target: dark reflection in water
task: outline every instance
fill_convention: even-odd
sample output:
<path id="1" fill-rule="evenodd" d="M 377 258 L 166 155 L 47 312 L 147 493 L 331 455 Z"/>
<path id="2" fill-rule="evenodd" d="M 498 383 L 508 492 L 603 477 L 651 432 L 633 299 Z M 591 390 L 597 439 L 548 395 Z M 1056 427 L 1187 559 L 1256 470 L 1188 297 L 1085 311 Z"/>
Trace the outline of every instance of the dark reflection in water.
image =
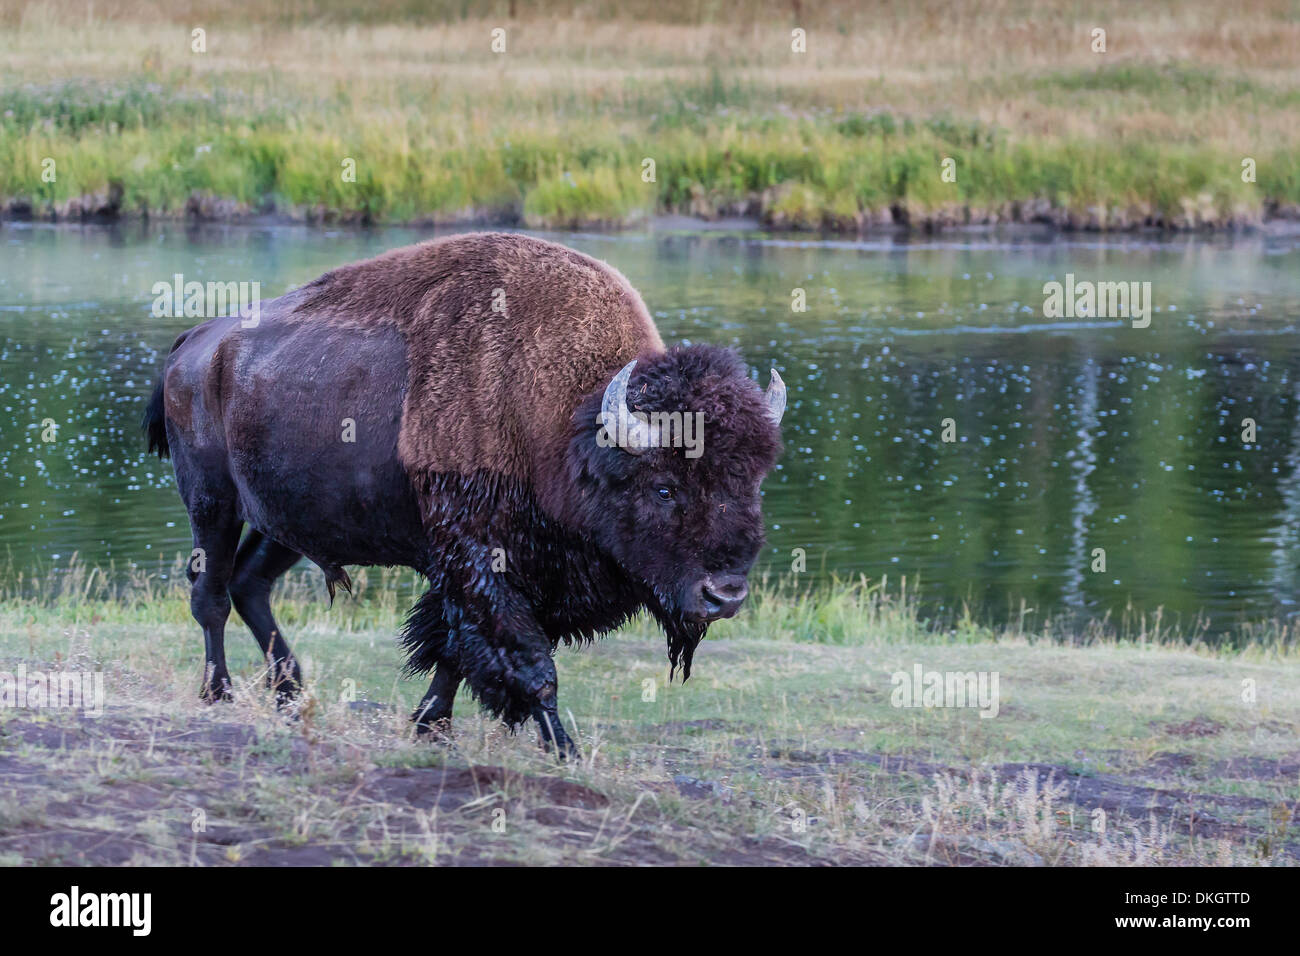
<path id="1" fill-rule="evenodd" d="M 952 613 L 966 601 L 981 616 L 1002 620 L 1031 607 L 1037 618 L 1164 610 L 1186 622 L 1202 614 L 1216 632 L 1242 621 L 1292 614 L 1300 564 L 1300 332 L 1300 244 L 1293 238 L 1078 241 L 806 242 L 733 236 L 569 236 L 555 238 L 616 264 L 641 290 L 667 339 L 735 344 L 758 370 L 777 364 L 790 387 L 785 459 L 766 485 L 770 570 L 783 574 L 803 548 L 809 575 L 920 577 L 929 606 Z M 193 321 L 151 316 L 151 286 L 182 272 L 187 280 L 260 281 L 263 297 L 275 296 L 331 267 L 427 236 L 406 229 L 366 233 L 276 229 L 79 229 L 7 226 L 0 231 L 0 542 L 12 558 L 7 575 L 79 559 L 94 564 L 167 566 L 191 545 L 168 465 L 144 457 L 137 427 L 143 401 L 173 337 Z M 1069 273 L 1081 280 L 1148 280 L 1156 308 L 1146 330 L 1117 319 L 1044 319 L 1042 286 Z M 803 289 L 808 311 L 791 311 L 795 289 Z M 58 424 L 55 442 L 41 440 L 45 420 Z M 1255 422 L 1255 442 L 1243 441 L 1244 419 Z M 956 441 L 943 442 L 944 419 L 951 419 Z M 1106 571 L 1093 571 L 1102 548 Z"/>

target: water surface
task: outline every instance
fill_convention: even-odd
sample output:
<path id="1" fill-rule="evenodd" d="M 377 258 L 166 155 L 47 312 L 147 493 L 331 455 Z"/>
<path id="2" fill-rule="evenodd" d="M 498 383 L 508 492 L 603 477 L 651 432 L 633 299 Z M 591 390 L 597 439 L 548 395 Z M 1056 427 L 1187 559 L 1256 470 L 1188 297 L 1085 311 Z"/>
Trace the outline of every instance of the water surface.
<path id="1" fill-rule="evenodd" d="M 802 548 L 809 576 L 920 577 L 930 608 L 952 611 L 966 602 L 987 618 L 1004 619 L 1030 607 L 1036 619 L 1164 611 L 1187 622 L 1202 615 L 1213 631 L 1294 612 L 1300 563 L 1300 246 L 1294 238 L 1184 239 L 1000 239 L 984 235 L 936 241 L 825 242 L 736 234 L 551 236 L 615 264 L 641 290 L 666 340 L 734 344 L 762 374 L 775 363 L 790 388 L 785 457 L 765 487 L 770 542 L 763 566 L 785 574 Z M 290 227 L 55 227 L 6 224 L 0 231 L 0 549 L 9 553 L 8 575 L 79 560 L 118 568 L 167 566 L 191 545 L 169 465 L 144 456 L 137 422 L 167 347 L 194 320 L 153 317 L 151 286 L 182 272 L 187 280 L 260 281 L 263 297 L 278 295 L 334 266 L 431 235 L 410 230 L 336 232 Z M 1146 330 L 1117 319 L 1044 319 L 1043 284 L 1069 273 L 1081 279 L 1150 281 L 1155 308 Z M 791 311 L 794 289 L 804 289 L 807 311 Z M 1255 421 L 1256 441 L 1243 442 L 1244 419 Z M 46 419 L 58 424 L 54 442 L 42 441 Z M 956 441 L 942 442 L 943 420 L 951 418 Z M 1093 571 L 1097 548 L 1105 550 L 1106 571 Z"/>

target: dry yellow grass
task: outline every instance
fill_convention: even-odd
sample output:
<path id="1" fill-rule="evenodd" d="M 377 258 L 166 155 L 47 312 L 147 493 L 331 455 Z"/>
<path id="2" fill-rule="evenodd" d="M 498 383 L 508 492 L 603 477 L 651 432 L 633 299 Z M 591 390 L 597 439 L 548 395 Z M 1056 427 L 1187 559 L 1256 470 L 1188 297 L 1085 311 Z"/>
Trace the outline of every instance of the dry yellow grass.
<path id="1" fill-rule="evenodd" d="M 635 4 L 615 21 L 575 16 L 567 9 L 553 20 L 524 4 L 519 21 L 508 20 L 502 3 L 495 14 L 466 20 L 364 24 L 312 23 L 290 27 L 257 4 L 239 2 L 182 5 L 76 0 L 1 3 L 0 59 L 7 74 L 38 82 L 85 76 L 111 80 L 151 67 L 172 81 L 178 74 L 197 84 L 260 78 L 269 90 L 282 83 L 306 91 L 342 83 L 357 101 L 381 105 L 406 83 L 426 84 L 431 98 L 470 97 L 465 110 L 473 116 L 476 101 L 525 100 L 544 109 L 557 96 L 594 110 L 628 101 L 638 87 L 696 82 L 715 69 L 757 99 L 838 110 L 887 109 L 919 114 L 944 111 L 1029 136 L 1177 139 L 1242 147 L 1264 136 L 1294 143 L 1300 124 L 1300 102 L 1252 115 L 1229 95 L 1191 98 L 1177 90 L 1118 92 L 1104 102 L 1060 95 L 1058 87 L 1033 82 L 1052 75 L 1185 64 L 1229 78 L 1246 78 L 1261 90 L 1283 96 L 1300 90 L 1300 14 L 1285 0 L 1254 0 L 1234 7 L 1229 20 L 1220 2 L 1068 4 L 1006 2 L 808 5 L 808 52 L 799 56 L 790 51 L 791 9 L 785 4 L 754 4 L 756 15 L 727 22 L 699 22 L 701 5 L 681 4 L 682 23 L 650 22 L 637 14 L 672 18 L 674 5 Z M 207 29 L 208 54 L 191 53 L 189 29 L 197 25 Z M 507 55 L 490 52 L 490 31 L 500 25 L 508 30 Z M 1092 53 L 1090 30 L 1107 29 L 1107 52 Z M 297 16 L 308 21 L 334 4 L 299 4 Z M 1157 94 L 1154 111 L 1141 102 L 1151 91 Z"/>
<path id="2" fill-rule="evenodd" d="M 1070 5 L 1029 2 L 826 4 L 488 4 L 469 12 L 436 3 L 421 13 L 401 2 L 362 7 L 320 0 L 267 8 L 242 0 L 205 4 L 0 0 L 0 82 L 37 99 L 77 83 L 148 92 L 150 100 L 218 102 L 219 120 L 164 101 L 145 144 L 113 142 L 114 128 L 90 118 L 66 141 L 52 141 L 41 124 L 0 123 L 0 195 L 58 204 L 75 193 L 25 187 L 42 156 L 74 153 L 86 194 L 124 180 L 128 206 L 175 212 L 186 193 L 153 187 L 201 146 L 223 139 L 206 164 L 239 153 L 252 134 L 269 139 L 221 171 L 193 176 L 188 189 L 219 193 L 243 206 L 324 207 L 348 216 L 390 219 L 498 214 L 502 209 L 537 226 L 624 221 L 665 209 L 711 215 L 758 210 L 771 224 L 860 227 L 890 205 L 938 219 L 1020 217 L 1000 204 L 1045 199 L 1076 222 L 1156 219 L 1174 225 L 1252 223 L 1268 205 L 1300 205 L 1300 16 L 1282 0 L 1250 1 L 1227 18 L 1212 2 Z M 348 198 L 321 184 L 324 158 L 359 144 L 376 156 L 374 194 Z M 640 188 L 640 161 L 647 154 L 672 163 L 655 191 Z M 938 159 L 957 155 L 964 174 L 956 191 L 938 185 Z M 1259 162 L 1259 188 L 1237 181 L 1243 156 Z M 791 52 L 791 29 L 807 29 L 807 53 Z M 565 173 L 591 186 L 582 197 L 565 193 Z M 491 30 L 506 29 L 506 53 L 492 52 Z M 444 183 L 414 182 L 445 161 Z M 206 30 L 206 53 L 191 51 L 193 28 Z M 1094 53 L 1091 30 L 1106 29 L 1106 52 Z M 884 133 L 868 124 L 880 116 L 894 124 Z M 1213 209 L 1187 221 L 1183 208 Z"/>

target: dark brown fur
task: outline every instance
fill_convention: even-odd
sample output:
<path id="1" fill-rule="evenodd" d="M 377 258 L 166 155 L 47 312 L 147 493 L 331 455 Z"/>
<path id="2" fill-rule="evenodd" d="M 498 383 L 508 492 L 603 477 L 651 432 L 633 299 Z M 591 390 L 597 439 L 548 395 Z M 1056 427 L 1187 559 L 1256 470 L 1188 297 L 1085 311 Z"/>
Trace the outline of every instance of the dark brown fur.
<path id="1" fill-rule="evenodd" d="M 445 722 L 462 679 L 486 706 L 513 724 L 534 716 L 549 744 L 571 747 L 558 718 L 553 651 L 558 642 L 591 638 L 647 608 L 667 632 L 670 659 L 689 675 L 691 655 L 711 619 L 733 613 L 745 596 L 744 579 L 763 541 L 758 487 L 781 447 L 762 393 L 734 353 L 704 345 L 666 350 L 640 297 L 615 269 L 561 246 L 522 236 L 489 233 L 459 236 L 394 251 L 332 272 L 262 307 L 259 325 L 244 328 L 238 317 L 213 319 L 179 336 L 145 417 L 151 447 L 173 455 L 179 489 L 208 565 L 194 574 L 193 612 L 204 629 L 208 664 L 204 695 L 215 699 L 229 693 L 222 634 L 232 599 L 269 657 L 272 683 L 288 695 L 301 673 L 269 611 L 270 584 L 302 554 L 324 568 L 332 594 L 349 564 L 408 565 L 430 581 L 405 630 L 412 670 L 438 672 L 417 716 L 422 726 Z M 636 455 L 598 441 L 601 397 L 616 370 L 637 358 L 628 401 L 633 410 L 700 412 L 706 423 L 704 454 L 696 459 L 668 446 Z M 340 438 L 346 421 L 355 440 Z"/>

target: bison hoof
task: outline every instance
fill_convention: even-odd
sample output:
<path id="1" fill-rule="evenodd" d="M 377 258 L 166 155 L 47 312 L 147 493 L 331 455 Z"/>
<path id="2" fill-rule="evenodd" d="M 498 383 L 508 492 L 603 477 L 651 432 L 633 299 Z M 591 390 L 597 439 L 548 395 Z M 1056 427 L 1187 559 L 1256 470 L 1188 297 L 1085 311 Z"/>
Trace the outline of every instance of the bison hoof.
<path id="1" fill-rule="evenodd" d="M 416 731 L 417 739 L 433 743 L 449 743 L 453 740 L 451 718 L 441 718 L 427 719 L 416 721 Z"/>
<path id="2" fill-rule="evenodd" d="M 302 702 L 300 686 L 296 685 L 282 684 L 277 687 L 273 687 L 276 712 L 292 720 L 296 720 L 300 715 L 300 707 Z"/>
<path id="3" fill-rule="evenodd" d="M 539 742 L 543 749 L 549 753 L 553 753 L 562 761 L 572 758 L 580 758 L 580 752 L 565 730 L 554 712 L 540 709 L 533 714 L 539 729 Z"/>
<path id="4" fill-rule="evenodd" d="M 299 688 L 295 685 L 291 687 L 287 686 L 282 686 L 275 690 L 275 702 L 277 711 L 283 712 L 294 708 L 299 698 Z"/>
<path id="5" fill-rule="evenodd" d="M 545 733 L 539 733 L 541 748 L 548 753 L 552 753 L 562 762 L 572 759 L 577 760 L 581 758 L 581 753 L 576 744 L 566 736 L 554 742 L 549 739 Z"/>
<path id="6" fill-rule="evenodd" d="M 299 677 L 286 677 L 277 682 L 273 682 L 268 685 L 274 693 L 277 710 L 282 712 L 293 708 L 297 704 L 302 688 Z"/>
<path id="7" fill-rule="evenodd" d="M 205 703 L 211 704 L 219 702 L 228 702 L 233 700 L 232 688 L 228 675 L 209 679 L 200 690 L 200 700 Z"/>

